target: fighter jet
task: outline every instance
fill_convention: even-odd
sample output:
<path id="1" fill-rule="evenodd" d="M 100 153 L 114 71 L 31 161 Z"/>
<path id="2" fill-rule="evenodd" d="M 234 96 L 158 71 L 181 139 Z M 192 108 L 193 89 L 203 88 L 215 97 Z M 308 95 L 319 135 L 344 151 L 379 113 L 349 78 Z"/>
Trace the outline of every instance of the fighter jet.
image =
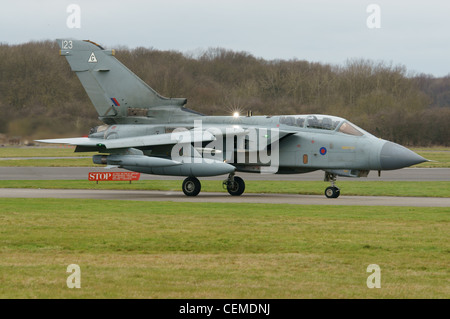
<path id="1" fill-rule="evenodd" d="M 377 171 L 398 169 L 427 161 L 416 153 L 398 144 L 378 138 L 345 119 L 336 116 L 316 114 L 302 115 L 252 116 L 251 111 L 244 115 L 235 114 L 231 116 L 208 116 L 186 108 L 187 99 L 183 98 L 167 98 L 160 95 L 115 58 L 115 51 L 88 40 L 58 39 L 60 55 L 65 57 L 81 83 L 104 124 L 91 129 L 88 137 L 37 140 L 46 143 L 62 143 L 76 146 L 75 152 L 98 152 L 93 157 L 94 163 L 143 173 L 186 177 L 181 187 L 186 196 L 197 196 L 202 187 L 198 177 L 228 175 L 223 182 L 224 188 L 233 196 L 242 195 L 245 189 L 245 181 L 235 173 L 244 172 L 275 174 L 298 174 L 319 170 L 325 171 L 325 180 L 332 184 L 324 190 L 326 198 L 338 198 L 341 190 L 335 184 L 337 176 L 354 177 L 367 177 L 371 170 Z"/>

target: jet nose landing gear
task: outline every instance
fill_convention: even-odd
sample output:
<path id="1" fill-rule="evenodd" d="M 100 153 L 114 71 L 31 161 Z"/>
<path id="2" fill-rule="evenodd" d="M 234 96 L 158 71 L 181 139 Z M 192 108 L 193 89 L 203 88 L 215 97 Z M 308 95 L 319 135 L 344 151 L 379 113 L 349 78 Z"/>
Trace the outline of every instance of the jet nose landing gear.
<path id="1" fill-rule="evenodd" d="M 325 191 L 325 196 L 328 198 L 335 198 L 339 197 L 340 193 L 340 189 L 336 187 L 327 187 Z"/>
<path id="2" fill-rule="evenodd" d="M 325 172 L 325 176 L 324 181 L 329 181 L 331 182 L 331 186 L 326 188 L 325 191 L 325 196 L 328 198 L 338 198 L 340 194 L 340 189 L 335 185 L 336 179 L 336 174 L 328 173 L 330 172 Z"/>
<path id="3" fill-rule="evenodd" d="M 227 189 L 228 193 L 233 196 L 239 196 L 244 192 L 245 188 L 245 183 L 243 179 L 237 176 L 234 176 L 234 174 L 230 174 L 228 178 L 229 179 L 224 180 L 223 183 L 223 187 Z"/>

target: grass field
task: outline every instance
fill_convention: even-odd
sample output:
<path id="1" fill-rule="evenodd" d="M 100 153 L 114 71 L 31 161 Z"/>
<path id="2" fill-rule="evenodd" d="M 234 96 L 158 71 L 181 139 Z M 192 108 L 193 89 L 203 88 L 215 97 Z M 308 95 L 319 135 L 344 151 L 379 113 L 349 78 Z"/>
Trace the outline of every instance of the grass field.
<path id="1" fill-rule="evenodd" d="M 450 212 L 448 208 L 302 206 L 290 205 L 185 203 L 41 199 L 0 199 L 0 298 L 449 298 Z M 78 264 L 81 269 L 81 289 L 69 289 L 66 285 L 68 264 Z M 378 264 L 381 269 L 381 289 L 369 289 L 366 285 L 368 264 Z"/>
<path id="2" fill-rule="evenodd" d="M 0 158 L 9 158 L 32 157 L 77 157 L 92 156 L 92 153 L 74 153 L 75 147 L 71 146 L 61 146 L 57 147 L 0 147 Z"/>
<path id="3" fill-rule="evenodd" d="M 341 189 L 341 193 L 346 195 L 369 196 L 404 196 L 427 197 L 450 197 L 450 181 L 426 182 L 402 182 L 398 181 L 394 182 L 378 181 L 339 181 L 338 185 Z M 113 189 L 136 190 L 150 190 L 181 191 L 182 181 L 172 180 L 146 180 L 131 182 L 99 182 L 99 185 L 95 182 L 84 180 L 0 180 L 0 188 L 31 188 L 54 189 Z M 330 184 L 322 181 L 246 181 L 246 193 L 278 193 L 312 195 L 323 195 L 325 188 Z M 226 192 L 223 188 L 220 180 L 201 180 L 202 186 L 202 192 Z"/>
<path id="4" fill-rule="evenodd" d="M 450 298 L 450 227 L 450 208 L 313 206 L 249 204 L 146 202 L 54 199 L 0 199 L 0 298 L 446 298 Z M 368 182 L 338 181 L 343 195 L 421 196 L 450 197 L 450 182 Z M 101 182 L 82 181 L 0 181 L 0 188 L 151 189 L 181 191 L 181 181 Z M 262 193 L 279 192 L 323 195 L 326 182 L 246 181 L 246 192 Z M 85 153 L 73 153 L 73 148 L 0 148 L 0 158 L 91 156 Z M 71 159 L 40 159 L 0 160 L 0 166 L 94 166 L 90 158 Z M 418 166 L 450 167 L 450 148 L 433 149 L 414 149 L 423 156 L 440 162 L 425 163 Z M 81 269 L 81 289 L 68 289 L 66 267 L 77 263 Z M 369 289 L 366 284 L 369 264 L 378 264 L 381 269 L 381 289 Z M 223 192 L 220 181 L 202 180 L 202 192 Z"/>
<path id="5" fill-rule="evenodd" d="M 440 147 L 441 148 L 434 147 L 436 148 L 413 148 L 411 149 L 420 155 L 425 158 L 431 160 L 431 162 L 427 162 L 419 164 L 413 167 L 432 168 L 450 168 L 450 148 Z"/>

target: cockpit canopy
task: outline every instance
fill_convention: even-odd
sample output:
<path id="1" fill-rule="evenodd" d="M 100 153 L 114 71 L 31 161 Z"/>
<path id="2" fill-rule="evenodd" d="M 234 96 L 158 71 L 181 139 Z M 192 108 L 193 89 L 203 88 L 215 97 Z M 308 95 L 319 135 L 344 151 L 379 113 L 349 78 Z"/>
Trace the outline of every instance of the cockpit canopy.
<path id="1" fill-rule="evenodd" d="M 356 136 L 362 136 L 368 133 L 346 120 L 342 118 L 332 116 L 322 115 L 294 115 L 290 116 L 279 116 L 279 123 L 285 125 L 306 128 L 336 131 L 346 134 Z"/>

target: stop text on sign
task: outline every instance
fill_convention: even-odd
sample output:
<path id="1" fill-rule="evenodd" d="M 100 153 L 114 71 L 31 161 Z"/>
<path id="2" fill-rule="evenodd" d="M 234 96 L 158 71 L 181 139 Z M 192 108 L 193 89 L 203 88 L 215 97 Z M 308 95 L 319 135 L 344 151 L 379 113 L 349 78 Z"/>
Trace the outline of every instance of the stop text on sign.
<path id="1" fill-rule="evenodd" d="M 134 172 L 89 172 L 88 176 L 88 180 L 91 181 L 138 181 L 140 178 L 140 173 Z"/>

